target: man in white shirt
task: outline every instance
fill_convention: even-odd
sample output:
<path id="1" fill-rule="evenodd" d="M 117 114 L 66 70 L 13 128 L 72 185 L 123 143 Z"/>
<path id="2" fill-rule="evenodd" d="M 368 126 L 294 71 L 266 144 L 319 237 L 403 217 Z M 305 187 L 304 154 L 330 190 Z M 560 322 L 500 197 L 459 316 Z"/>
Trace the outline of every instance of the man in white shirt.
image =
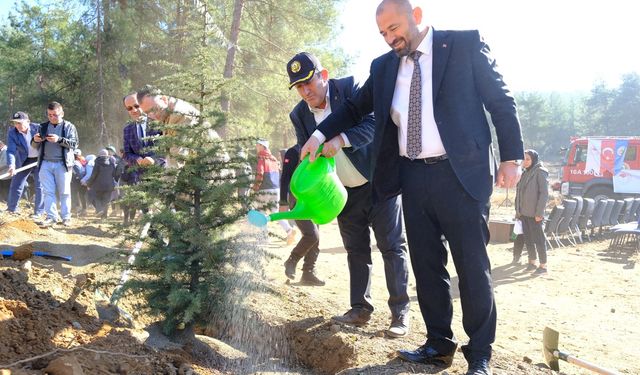
<path id="1" fill-rule="evenodd" d="M 389 294 L 388 305 L 391 312 L 391 323 L 386 332 L 389 337 L 401 337 L 407 335 L 409 328 L 409 298 L 407 293 L 408 275 L 407 254 L 402 227 L 402 210 L 399 197 L 395 196 L 372 203 L 372 186 L 369 182 L 370 177 L 370 152 L 373 135 L 374 120 L 371 115 L 366 114 L 357 118 L 357 125 L 337 135 L 325 143 L 322 153 L 327 157 L 335 158 L 337 174 L 349 194 L 346 205 L 338 217 L 338 224 L 346 251 L 350 278 L 350 309 L 343 315 L 333 317 L 334 321 L 358 326 L 367 324 L 374 309 L 370 291 L 372 269 L 370 227 L 371 226 L 384 262 L 385 277 Z M 303 52 L 294 56 L 286 66 L 290 81 L 289 88 L 295 88 L 302 99 L 290 114 L 299 145 L 304 144 L 322 121 L 336 108 L 354 94 L 357 88 L 352 77 L 337 79 L 329 79 L 329 73 L 312 54 Z M 299 259 L 290 257 L 285 264 L 286 273 L 291 273 Z"/>
<path id="2" fill-rule="evenodd" d="M 446 268 L 449 251 L 442 242 L 442 235 L 446 237 L 458 276 L 464 328 L 470 340 L 461 349 L 469 365 L 466 375 L 491 375 L 490 361 L 496 328 L 496 309 L 491 276 L 491 266 L 486 247 L 489 241 L 488 216 L 493 182 L 502 187 L 514 187 L 519 177 L 519 163 L 523 158 L 524 150 L 515 100 L 506 85 L 488 46 L 477 30 L 441 31 L 422 25 L 422 9 L 405 0 L 383 0 L 377 8 L 376 20 L 380 34 L 392 50 L 372 61 L 368 79 L 354 96 L 319 125 L 317 130 L 301 150 L 301 157 L 310 153 L 313 160 L 319 144 L 356 125 L 358 116 L 374 111 L 376 122 L 372 152 L 373 184 L 377 199 L 401 193 L 410 254 L 416 282 L 417 297 L 427 330 L 426 342 L 415 350 L 398 350 L 399 357 L 409 361 L 448 366 L 452 363 L 458 343 L 451 328 L 453 309 L 450 276 Z M 498 141 L 501 163 L 497 169 L 493 153 L 491 130 L 484 110 L 490 114 Z"/>

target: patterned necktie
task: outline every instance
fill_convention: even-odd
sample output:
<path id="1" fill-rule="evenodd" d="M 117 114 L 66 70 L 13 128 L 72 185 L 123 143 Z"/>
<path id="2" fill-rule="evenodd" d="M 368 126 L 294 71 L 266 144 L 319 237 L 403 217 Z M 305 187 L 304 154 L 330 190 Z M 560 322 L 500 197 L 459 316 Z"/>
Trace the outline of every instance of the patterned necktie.
<path id="1" fill-rule="evenodd" d="M 409 56 L 414 62 L 414 68 L 411 80 L 408 110 L 407 144 L 407 154 L 410 159 L 414 159 L 421 153 L 422 149 L 421 124 L 421 71 L 419 63 L 419 59 L 423 52 L 417 51 L 410 52 Z"/>
<path id="2" fill-rule="evenodd" d="M 138 123 L 139 135 L 141 143 L 145 148 L 147 144 L 146 137 L 146 127 L 144 122 Z"/>

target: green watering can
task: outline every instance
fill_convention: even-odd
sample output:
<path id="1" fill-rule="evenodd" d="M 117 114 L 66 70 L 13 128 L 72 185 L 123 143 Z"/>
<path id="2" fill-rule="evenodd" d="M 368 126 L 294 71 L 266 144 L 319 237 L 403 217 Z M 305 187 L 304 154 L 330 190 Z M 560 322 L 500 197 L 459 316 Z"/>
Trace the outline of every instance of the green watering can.
<path id="1" fill-rule="evenodd" d="M 321 156 L 311 163 L 308 154 L 295 170 L 290 183 L 290 190 L 297 200 L 295 207 L 290 211 L 273 213 L 268 216 L 261 212 L 254 210 L 248 212 L 248 221 L 255 226 L 264 227 L 269 221 L 288 220 L 311 220 L 318 225 L 328 223 L 335 219 L 345 206 L 347 199 L 347 192 L 336 174 L 335 159 Z"/>

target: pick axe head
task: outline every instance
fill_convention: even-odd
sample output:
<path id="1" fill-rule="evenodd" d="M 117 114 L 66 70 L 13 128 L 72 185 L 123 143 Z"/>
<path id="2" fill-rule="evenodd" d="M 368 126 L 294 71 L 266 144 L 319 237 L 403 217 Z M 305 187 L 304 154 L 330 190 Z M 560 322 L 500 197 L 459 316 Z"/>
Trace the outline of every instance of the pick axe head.
<path id="1" fill-rule="evenodd" d="M 559 332 L 552 329 L 546 326 L 543 331 L 543 351 L 546 363 L 551 369 L 555 371 L 559 371 L 559 361 L 557 355 L 555 354 L 558 350 L 559 342 Z"/>

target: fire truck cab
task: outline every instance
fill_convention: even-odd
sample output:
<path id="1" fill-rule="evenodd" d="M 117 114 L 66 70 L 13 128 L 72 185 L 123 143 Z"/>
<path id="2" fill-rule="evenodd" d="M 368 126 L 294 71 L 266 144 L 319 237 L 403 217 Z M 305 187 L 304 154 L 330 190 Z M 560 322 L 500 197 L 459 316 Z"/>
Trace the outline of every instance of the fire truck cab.
<path id="1" fill-rule="evenodd" d="M 622 169 L 636 171 L 640 170 L 640 137 L 612 137 L 588 137 L 572 138 L 560 174 L 561 183 L 560 188 L 561 194 L 567 196 L 581 196 L 597 199 L 619 199 L 624 197 L 640 195 L 627 193 L 616 193 L 614 189 L 613 174 L 611 170 L 587 170 L 587 160 L 589 140 L 604 141 L 615 144 L 619 139 L 628 141 Z M 615 149 L 603 148 L 600 155 L 607 156 L 607 152 L 612 152 L 611 157 L 615 157 Z"/>

